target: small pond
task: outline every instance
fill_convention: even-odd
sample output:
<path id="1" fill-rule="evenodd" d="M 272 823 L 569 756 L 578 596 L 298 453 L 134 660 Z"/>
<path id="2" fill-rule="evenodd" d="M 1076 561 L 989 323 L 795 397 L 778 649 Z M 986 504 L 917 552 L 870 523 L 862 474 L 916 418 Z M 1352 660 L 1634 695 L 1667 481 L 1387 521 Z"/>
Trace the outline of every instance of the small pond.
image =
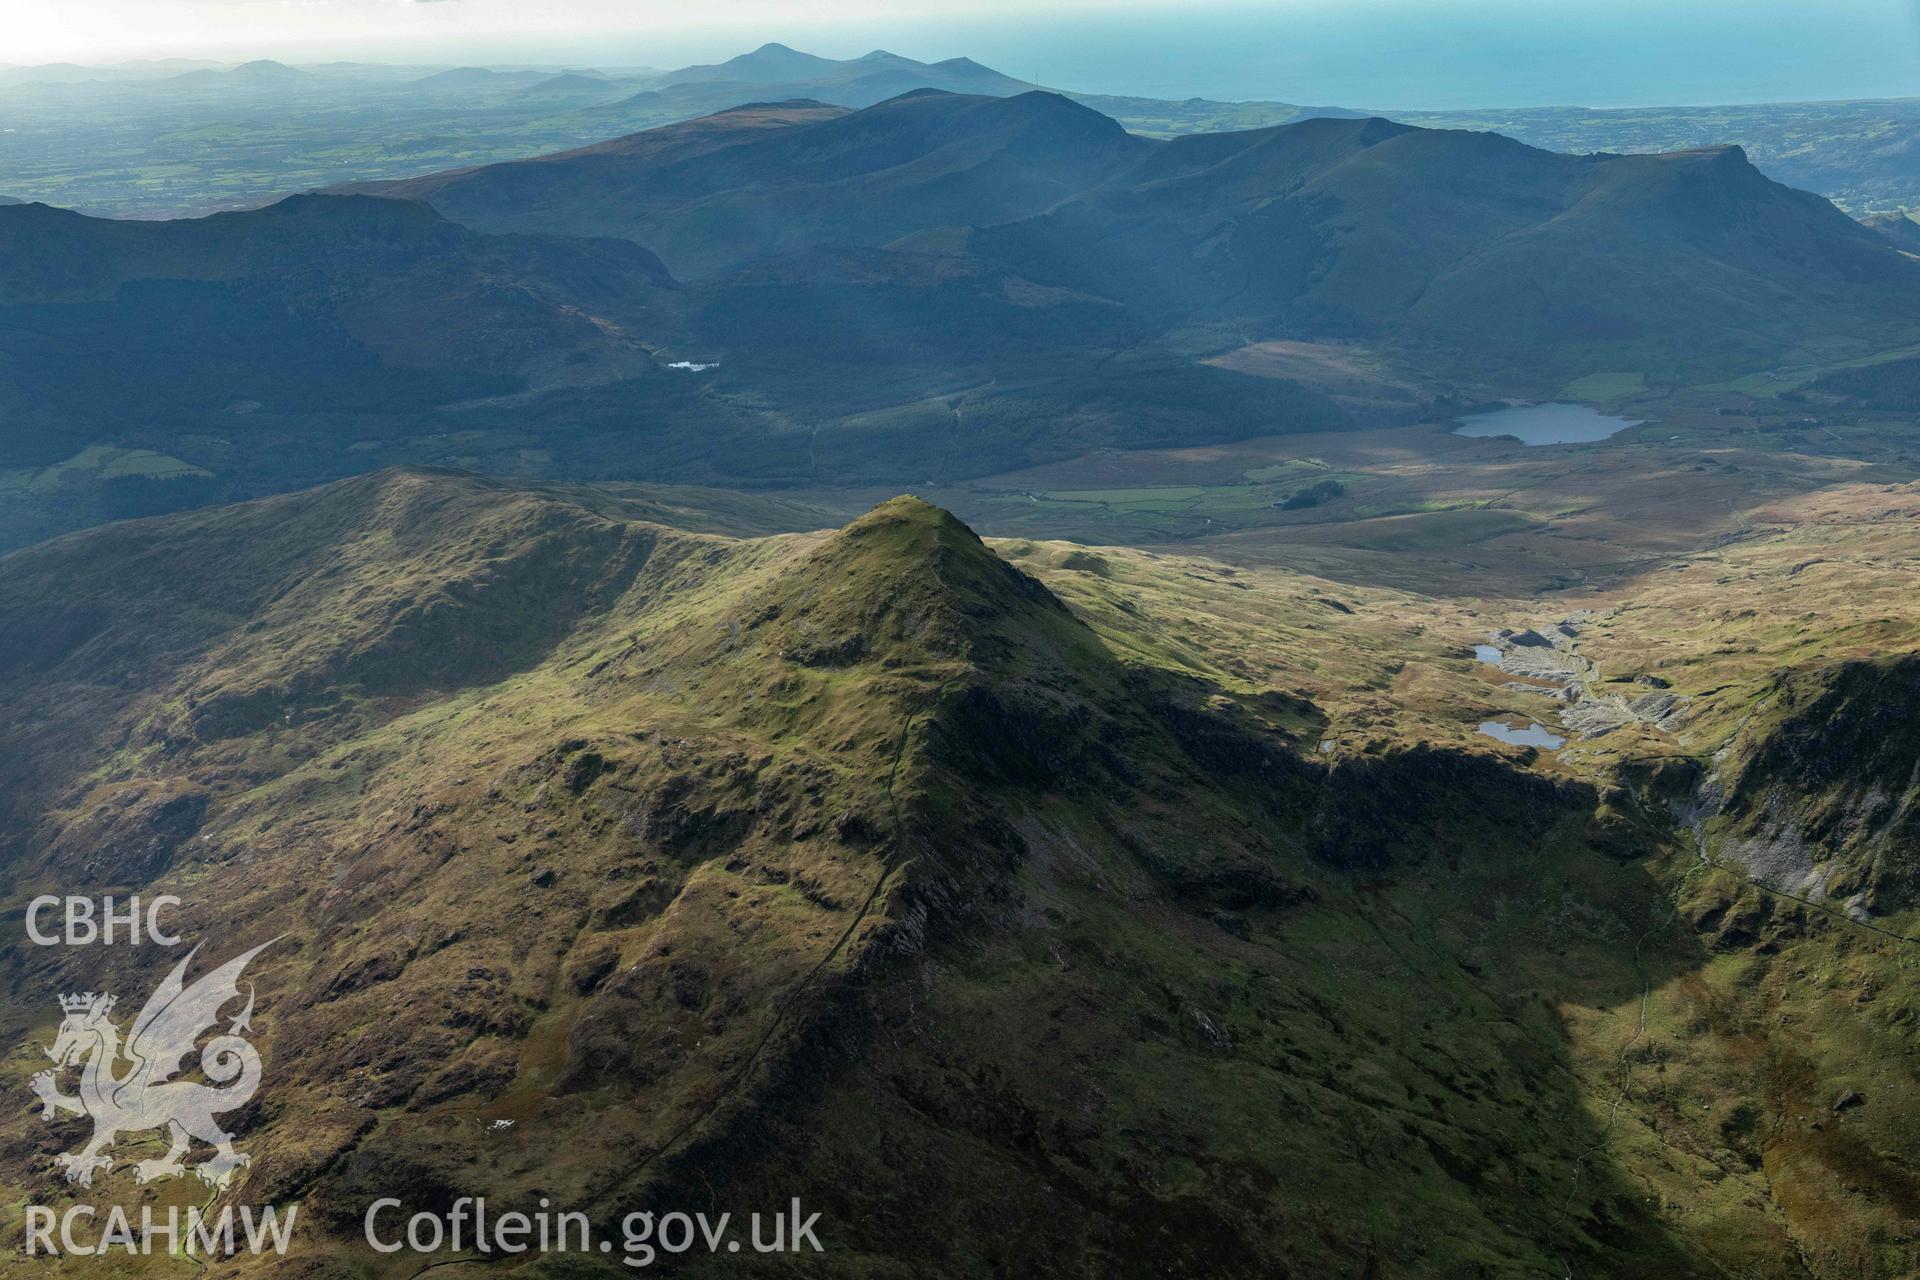
<path id="1" fill-rule="evenodd" d="M 1489 720 L 1479 725 L 1478 732 L 1507 744 L 1536 747 L 1552 750 L 1560 748 L 1567 741 L 1564 737 L 1553 734 L 1537 723 L 1530 723 L 1524 730 L 1498 721 Z"/>

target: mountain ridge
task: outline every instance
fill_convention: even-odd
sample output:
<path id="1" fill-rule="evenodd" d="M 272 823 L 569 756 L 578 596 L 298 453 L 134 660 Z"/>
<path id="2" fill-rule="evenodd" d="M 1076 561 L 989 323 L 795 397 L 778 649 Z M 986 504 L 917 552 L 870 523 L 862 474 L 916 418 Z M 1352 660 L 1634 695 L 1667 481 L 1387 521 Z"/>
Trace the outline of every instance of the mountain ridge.
<path id="1" fill-rule="evenodd" d="M 816 1106 L 848 1096 L 799 1085 L 820 1053 L 886 1052 L 872 1034 L 922 962 L 1006 931 L 1017 869 L 1060 842 L 1044 830 L 1069 804 L 1140 792 L 1146 806 L 1125 825 L 1165 826 L 1175 789 L 1197 785 L 1224 817 L 1244 802 L 1213 790 L 1180 741 L 1202 741 L 1211 714 L 1130 674 L 1062 601 L 934 506 L 900 497 L 837 531 L 746 544 L 632 524 L 462 477 L 400 470 L 236 508 L 84 533 L 0 561 L 0 634 L 30 626 L 40 579 L 85 565 L 72 593 L 103 606 L 4 682 L 39 689 L 15 714 L 42 717 L 3 797 L 42 855 L 9 859 L 13 885 L 58 866 L 154 884 L 183 876 L 196 886 L 180 925 L 239 938 L 293 931 L 259 979 L 273 992 L 270 1055 L 280 1066 L 273 1119 L 254 1127 L 246 1194 L 303 1200 L 322 1228 L 306 1249 L 346 1249 L 358 1197 L 399 1173 L 410 1195 L 449 1187 L 509 1200 L 528 1184 L 571 1204 L 632 1207 L 672 1199 L 693 1178 L 792 1158 L 753 1140 L 796 1087 Z M 1276 866 L 1272 838 L 1225 830 L 1203 848 L 1117 843 L 1099 818 L 1081 837 L 1123 882 L 1166 883 L 1193 914 L 1221 901 L 1283 916 L 1314 900 L 1312 868 Z M 150 622 L 111 593 L 152 591 L 138 564 L 191 546 L 248 546 L 246 566 L 202 559 Z M 1099 1238 L 1128 1237 L 1124 1193 L 1102 1157 L 1070 1222 Z M 507 1167 L 445 1121 L 475 1107 L 532 1121 Z M 1237 743 L 1254 774 L 1280 766 L 1247 730 L 1212 729 L 1210 759 Z M 436 1010 L 337 1042 L 327 1030 L 399 1004 Z M 1019 1134 L 977 1132 L 1021 1187 Z M 292 892 L 276 869 L 291 856 L 330 873 Z M 53 803 L 77 770 L 96 771 L 84 804 Z M 132 699 L 91 685 L 110 670 L 144 691 Z M 1252 1266 L 1266 1247 L 1234 1232 L 1230 1252 Z M 947 1142 L 971 1129 L 937 1119 L 923 1134 Z M 485 726 L 532 714 L 508 743 Z M 560 955 L 523 944 L 537 934 L 566 943 Z M 1208 1033 L 1196 1032 L 1191 1069 L 1204 1068 Z M 57 980 L 38 955 L 28 985 Z M 899 1247 L 886 1227 L 861 1247 Z M 116 710 L 85 729 L 86 707 Z"/>
<path id="2" fill-rule="evenodd" d="M 1376 118 L 1328 119 L 1157 143 L 1057 94 L 986 97 L 920 89 L 859 111 L 796 100 L 749 106 L 548 156 L 297 198 L 251 213 L 176 223 L 93 222 L 12 206 L 0 212 L 0 348 L 15 354 L 9 401 L 25 425 L 6 460 L 28 486 L 8 541 L 100 518 L 263 492 L 402 461 L 453 461 L 560 478 L 783 485 L 969 479 L 1103 448 L 1167 448 L 1433 419 L 1488 398 L 1540 399 L 1601 373 L 1654 389 L 1719 385 L 1801 360 L 1867 361 L 1920 336 L 1919 263 L 1815 197 L 1770 183 L 1735 149 L 1652 156 L 1558 156 L 1489 134 L 1415 129 Z M 1357 345 L 1394 385 L 1331 391 L 1323 365 L 1264 363 L 1273 342 L 1334 359 Z M 94 447 L 144 451 L 156 480 L 106 477 Z M 75 351 L 105 340 L 103 359 L 73 377 Z"/>
<path id="3" fill-rule="evenodd" d="M 938 222 L 1000 221 L 1036 211 L 1109 174 L 1142 146 L 1109 119 L 1056 95 L 1033 93 L 1008 98 L 968 97 L 921 89 L 848 114 L 791 106 L 737 108 L 699 124 L 661 129 L 662 144 L 648 145 L 649 132 L 540 160 L 396 183 L 360 184 L 353 191 L 430 200 L 478 227 L 507 231 L 561 219 L 573 227 L 649 243 L 681 275 L 714 271 L 843 235 L 851 225 L 872 224 L 855 242 L 884 242 Z M 686 150 L 666 145 L 668 140 L 761 121 L 807 128 L 803 141 L 774 130 L 734 147 Z M 660 161 L 628 174 L 613 157 L 655 158 Z M 537 181 L 560 184 L 560 192 L 528 196 L 525 187 Z M 593 167 L 570 175 L 565 166 L 584 162 Z"/>
<path id="4" fill-rule="evenodd" d="M 1376 119 L 1311 121 L 1243 134 L 1175 139 L 1143 160 L 1140 183 L 1096 190 L 1033 221 L 990 229 L 978 250 L 1037 280 L 1112 296 L 1135 290 L 1229 314 L 1277 316 L 1313 330 L 1403 331 L 1485 361 L 1568 367 L 1558 344 L 1606 367 L 1644 367 L 1660 358 L 1762 360 L 1822 314 L 1875 311 L 1912 317 L 1897 281 L 1910 273 L 1863 230 L 1820 198 L 1769 182 L 1734 148 L 1651 156 L 1558 157 L 1494 135 L 1423 130 Z M 1774 331 L 1745 343 L 1720 333 L 1698 298 L 1729 299 Z M 1076 272 L 1070 246 L 1101 235 L 1131 242 Z M 1803 307 L 1790 322 L 1777 312 L 1796 301 Z"/>
<path id="5" fill-rule="evenodd" d="M 133 361 L 169 342 L 167 318 L 139 304 L 135 295 L 153 290 L 206 297 L 241 289 L 252 307 L 273 307 L 281 299 L 301 304 L 273 312 L 273 327 L 319 326 L 312 339 L 350 361 L 350 346 L 369 352 L 387 367 L 530 377 L 566 349 L 593 354 L 578 365 L 584 373 L 595 360 L 628 367 L 632 342 L 612 326 L 593 322 L 589 308 L 625 311 L 675 284 L 655 256 L 628 243 L 477 236 L 417 202 L 299 195 L 265 209 L 166 223 L 115 222 L 30 204 L 0 210 L 0 307 L 11 307 L 24 325 L 105 306 L 122 329 L 113 361 Z M 189 365 L 159 376 L 200 377 Z M 273 380 L 273 361 L 262 364 L 262 386 Z M 30 329 L 22 329 L 15 340 L 33 342 Z"/>
<path id="6" fill-rule="evenodd" d="M 1824 201 L 1765 180 L 1737 146 L 1642 156 L 1560 156 L 1489 134 L 1419 129 L 1380 118 L 1326 119 L 1154 143 L 1132 138 L 1106 117 L 1042 92 L 985 100 L 921 91 L 831 119 L 795 120 L 793 130 L 678 161 L 640 134 L 598 150 L 592 175 L 523 166 L 485 168 L 361 190 L 427 199 L 486 230 L 543 229 L 618 235 L 654 245 L 682 274 L 711 282 L 746 264 L 829 245 L 921 249 L 924 235 L 966 229 L 965 247 L 938 255 L 1129 306 L 1160 326 L 1219 320 L 1309 336 L 1399 338 L 1469 353 L 1482 367 L 1648 367 L 1649 361 L 1704 371 L 1715 361 L 1761 364 L 1790 342 L 1794 326 L 1854 327 L 1869 313 L 1920 321 L 1901 280 L 1913 267 Z M 1710 295 L 1756 317 L 1748 332 L 1727 333 L 1697 301 Z M 528 195 L 544 181 L 566 196 Z"/>
<path id="7" fill-rule="evenodd" d="M 285 935 L 254 971 L 265 1105 L 244 1117 L 237 1197 L 303 1206 L 291 1267 L 360 1267 L 365 1204 L 398 1195 L 409 1213 L 483 1194 L 497 1210 L 542 1198 L 599 1216 L 705 1203 L 807 1205 L 836 1268 L 964 1275 L 1019 1256 L 1044 1275 L 1152 1256 L 1195 1275 L 1366 1266 L 1396 1278 L 1489 1265 L 1674 1275 L 1791 1274 L 1795 1239 L 1857 1238 L 1895 1219 L 1877 1189 L 1904 1186 L 1899 1081 L 1874 1076 L 1867 1103 L 1806 1128 L 1839 1052 L 1899 1064 L 1906 972 L 1696 866 L 1686 827 L 1651 820 L 1693 773 L 1651 761 L 1590 784 L 1469 732 L 1485 689 L 1459 651 L 1485 620 L 1403 595 L 1298 577 L 1110 547 L 983 542 L 944 510 L 901 496 L 836 529 L 745 540 L 687 533 L 621 513 L 617 500 L 408 467 L 253 503 L 91 530 L 0 558 L 0 842 L 9 901 L 65 876 L 183 899 L 170 924 L 230 950 Z M 59 990 L 140 991 L 172 962 L 154 949 L 9 949 L 0 1026 L 27 1041 Z M 1813 1002 L 1792 989 L 1723 1027 L 1693 1016 L 1703 982 L 1770 991 L 1798 966 L 1842 961 L 1876 976 L 1875 1000 Z M 1803 789 L 1773 763 L 1817 755 L 1819 696 L 1733 772 L 1841 819 L 1853 799 Z M 0 1116 L 0 1173 L 64 1205 L 37 1114 Z M 1838 736 L 1909 772 L 1912 742 L 1874 747 L 1882 683 L 1843 676 Z M 1683 1070 L 1619 1077 L 1618 1048 L 1639 1018 Z M 1723 670 L 1722 633 L 1705 627 L 1666 670 L 1688 687 Z M 1786 1097 L 1747 1093 L 1741 1065 L 1770 1052 L 1800 1054 Z M 1728 598 L 1719 560 L 1658 575 L 1650 589 Z M 931 1231 L 902 1206 L 938 1201 L 980 1207 Z M 104 1204 L 145 1194 L 115 1167 L 87 1193 Z M 1679 1141 L 1706 1150 L 1720 1178 L 1671 1171 Z M 1800 548 L 1753 544 L 1728 553 L 1793 568 Z M 1416 685 L 1462 701 L 1385 703 L 1381 690 Z M 1646 1175 L 1693 1213 L 1650 1213 Z M 1850 1020 L 1809 1044 L 1798 1030 L 1812 1016 Z M 621 1264 L 589 1254 L 567 1264 L 611 1276 Z"/>

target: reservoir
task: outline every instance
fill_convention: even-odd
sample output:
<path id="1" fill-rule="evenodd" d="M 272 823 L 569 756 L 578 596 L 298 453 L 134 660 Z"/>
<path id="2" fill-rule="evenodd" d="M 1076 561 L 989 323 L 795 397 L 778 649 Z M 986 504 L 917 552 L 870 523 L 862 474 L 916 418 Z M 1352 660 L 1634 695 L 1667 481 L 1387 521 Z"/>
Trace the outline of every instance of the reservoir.
<path id="1" fill-rule="evenodd" d="M 1585 404 L 1550 402 L 1509 408 L 1464 417 L 1453 434 L 1477 438 L 1512 436 L 1529 446 L 1596 442 L 1605 439 L 1628 427 L 1640 425 L 1640 421 L 1606 415 Z"/>

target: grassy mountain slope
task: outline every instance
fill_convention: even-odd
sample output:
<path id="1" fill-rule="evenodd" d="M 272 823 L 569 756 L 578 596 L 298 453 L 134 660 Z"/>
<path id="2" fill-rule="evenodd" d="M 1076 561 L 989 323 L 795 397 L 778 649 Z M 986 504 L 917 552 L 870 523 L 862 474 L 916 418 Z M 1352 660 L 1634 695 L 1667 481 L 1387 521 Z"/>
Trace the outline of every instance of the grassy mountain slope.
<path id="1" fill-rule="evenodd" d="M 666 385 L 652 352 L 676 328 L 677 286 L 654 256 L 626 241 L 478 235 L 413 202 L 302 195 L 262 210 L 172 222 L 113 222 L 31 204 L 0 209 L 0 460 L 0 545 L 11 546 L 93 523 L 287 489 L 379 466 L 389 452 L 439 454 L 485 441 L 519 466 L 569 450 L 631 458 L 635 416 L 692 388 Z M 617 425 L 526 414 L 518 405 L 615 385 L 629 413 Z M 471 433 L 448 406 L 497 405 L 512 434 Z M 712 445 L 695 412 L 674 415 Z M 621 474 L 640 479 L 644 454 Z"/>
<path id="2" fill-rule="evenodd" d="M 1803 962 L 1847 940 L 1776 920 L 1749 941 L 1684 923 L 1747 890 L 1674 878 L 1691 857 L 1683 826 L 1603 819 L 1632 775 L 1592 776 L 1471 735 L 1489 686 L 1459 654 L 1486 620 L 1413 597 L 1126 551 L 1016 543 L 997 554 L 937 508 L 896 499 L 840 531 L 743 541 L 679 532 L 567 496 L 403 470 L 253 504 L 95 530 L 0 559 L 0 740 L 8 901 L 72 880 L 183 896 L 182 927 L 223 954 L 286 932 L 257 968 L 268 1078 L 242 1138 L 256 1158 L 232 1197 L 301 1200 L 309 1227 L 291 1267 L 358 1266 L 358 1213 L 375 1194 L 443 1205 L 460 1193 L 594 1208 L 747 1209 L 798 1194 L 823 1216 L 827 1274 L 1061 1272 L 1681 1275 L 1896 1274 L 1904 1156 L 1841 1159 L 1840 1141 L 1884 1147 L 1911 1112 L 1887 1078 L 1811 1149 L 1792 1110 L 1825 1084 L 1810 1058 L 1781 1112 L 1741 1065 L 1797 1042 L 1755 1011 L 1689 1028 L 1669 993 L 1716 990 L 1770 936 Z M 140 989 L 172 957 L 14 947 L 5 952 L 8 1079 L 23 1090 L 61 989 Z M 10 1202 L 60 1200 L 45 1159 L 77 1133 L 22 1110 L 0 1124 L 0 1179 Z M 1796 1251 L 1814 1204 L 1883 1233 L 1865 1270 Z M 1908 1000 L 1905 976 L 1880 969 L 1880 1005 L 1817 1004 L 1831 1044 Z M 199 1198 L 179 1183 L 139 1193 L 120 1171 L 96 1195 Z"/>
<path id="3" fill-rule="evenodd" d="M 1856 217 L 1883 210 L 1893 215 L 1920 205 L 1920 150 L 1913 141 L 1914 122 L 1920 118 L 1920 99 L 1897 99 L 1609 109 L 1571 107 L 1481 111 L 1396 113 L 1401 119 L 1427 127 L 1490 130 L 1551 150 L 1570 152 L 1662 152 L 1738 143 L 1766 175 L 1790 186 L 1819 193 Z"/>
<path id="4" fill-rule="evenodd" d="M 1903 251 L 1910 253 L 1920 251 L 1920 223 L 1903 213 L 1879 213 L 1861 219 L 1862 225 L 1878 232 Z"/>
<path id="5" fill-rule="evenodd" d="M 1904 567 L 1916 550 L 1914 486 L 1861 484 L 1771 503 L 1753 512 L 1749 535 L 1653 570 L 1584 627 L 1580 650 L 1616 688 L 1645 689 L 1635 675 L 1653 676 L 1689 706 L 1674 735 L 1636 728 L 1599 739 L 1590 750 L 1667 778 L 1651 811 L 1675 813 L 1683 845 L 1676 858 L 1675 921 L 1706 949 L 1700 969 L 1652 989 L 1634 1069 L 1657 1118 L 1631 1141 L 1673 1171 L 1662 1193 L 1702 1224 L 1721 1213 L 1727 1197 L 1673 1190 L 1685 1165 L 1677 1155 L 1726 1148 L 1715 1164 L 1762 1177 L 1807 1271 L 1816 1275 L 1899 1275 L 1910 1268 L 1916 1184 L 1907 1141 L 1920 1101 L 1910 1054 L 1914 1012 L 1911 818 L 1914 752 L 1906 722 L 1920 632 Z"/>
<path id="6" fill-rule="evenodd" d="M 781 129 L 839 118 L 846 109 L 802 101 L 749 105 L 524 161 L 462 169 L 394 182 L 355 184 L 342 190 L 453 204 L 469 202 L 473 219 L 521 217 L 523 224 L 578 216 L 573 206 L 624 181 L 623 174 L 633 168 L 678 162 L 732 145 L 760 140 Z"/>

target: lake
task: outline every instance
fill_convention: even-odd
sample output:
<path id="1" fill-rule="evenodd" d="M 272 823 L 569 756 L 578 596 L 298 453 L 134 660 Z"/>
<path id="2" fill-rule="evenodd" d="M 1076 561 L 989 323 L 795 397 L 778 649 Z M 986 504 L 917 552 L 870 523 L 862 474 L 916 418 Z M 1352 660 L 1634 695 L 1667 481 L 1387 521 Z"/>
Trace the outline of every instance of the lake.
<path id="1" fill-rule="evenodd" d="M 1521 729 L 1496 721 L 1489 720 L 1480 724 L 1477 729 L 1480 733 L 1511 745 L 1531 746 L 1554 750 L 1564 745 L 1566 738 L 1551 733 L 1538 723 L 1530 723 L 1527 728 Z"/>
<path id="2" fill-rule="evenodd" d="M 1512 436 L 1529 446 L 1596 442 L 1605 439 L 1628 427 L 1640 425 L 1640 421 L 1603 414 L 1585 404 L 1550 402 L 1506 408 L 1492 412 L 1465 416 L 1453 434 L 1477 438 Z"/>

